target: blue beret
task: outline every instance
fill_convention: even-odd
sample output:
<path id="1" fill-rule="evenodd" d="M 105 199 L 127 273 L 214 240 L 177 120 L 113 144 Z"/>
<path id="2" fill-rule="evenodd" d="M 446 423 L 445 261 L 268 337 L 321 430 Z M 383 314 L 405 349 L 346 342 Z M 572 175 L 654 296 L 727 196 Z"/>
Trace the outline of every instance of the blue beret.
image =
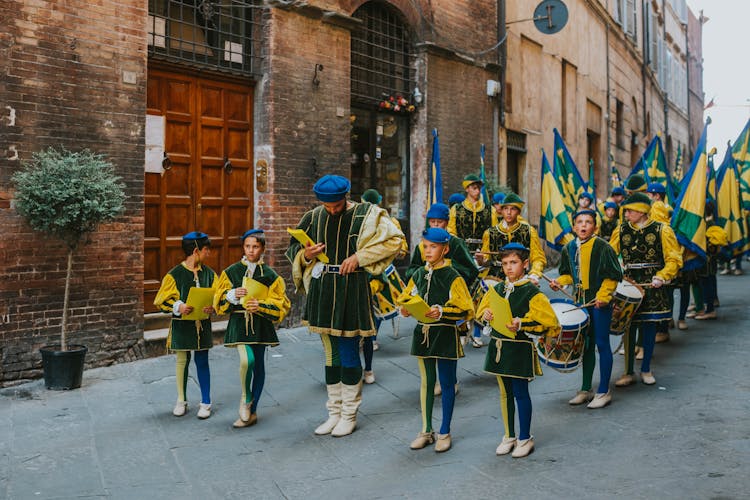
<path id="1" fill-rule="evenodd" d="M 451 195 L 450 196 L 448 202 L 451 206 L 455 204 L 459 204 L 463 202 L 466 198 L 463 194 L 459 193 L 455 193 Z"/>
<path id="2" fill-rule="evenodd" d="M 337 175 L 332 175 L 328 174 L 320 178 L 314 185 L 313 190 L 319 200 L 323 202 L 335 202 L 344 199 L 351 187 L 351 183 L 347 178 Z"/>
<path id="3" fill-rule="evenodd" d="M 362 194 L 361 199 L 364 202 L 368 202 L 375 205 L 379 204 L 382 200 L 382 196 L 377 190 L 373 189 L 368 189 Z"/>
<path id="4" fill-rule="evenodd" d="M 665 186 L 659 183 L 650 183 L 647 188 L 647 192 L 652 193 L 656 193 L 665 194 L 666 190 Z"/>
<path id="5" fill-rule="evenodd" d="M 198 231 L 194 231 L 184 235 L 182 238 L 183 241 L 195 241 L 204 239 L 208 239 L 208 235 L 204 233 Z"/>
<path id="6" fill-rule="evenodd" d="M 587 198 L 592 201 L 594 200 L 594 196 L 590 193 L 588 192 L 584 192 L 579 195 L 579 199 L 582 198 Z"/>
<path id="7" fill-rule="evenodd" d="M 434 219 L 449 220 L 449 207 L 442 203 L 434 203 L 429 209 L 426 215 L 426 219 Z"/>
<path id="8" fill-rule="evenodd" d="M 617 205 L 615 202 L 611 201 L 607 201 L 604 203 L 604 207 L 605 209 L 610 208 L 617 209 Z"/>
<path id="9" fill-rule="evenodd" d="M 247 231 L 239 238 L 244 242 L 244 241 L 247 237 L 255 235 L 264 235 L 264 230 L 262 229 L 251 229 Z"/>
<path id="10" fill-rule="evenodd" d="M 524 246 L 523 244 L 515 242 L 512 242 L 507 244 L 500 249 L 501 252 L 510 251 L 514 251 L 529 252 L 529 249 Z"/>
<path id="11" fill-rule="evenodd" d="M 596 223 L 596 218 L 597 214 L 595 210 L 589 209 L 584 209 L 582 210 L 578 210 L 573 216 L 573 221 L 575 221 L 578 216 L 583 215 L 589 215 L 593 218 L 595 223 Z"/>
<path id="12" fill-rule="evenodd" d="M 423 239 L 431 242 L 443 244 L 447 244 L 450 240 L 451 236 L 445 229 L 439 228 L 428 228 L 422 233 Z"/>
<path id="13" fill-rule="evenodd" d="M 619 186 L 612 189 L 612 195 L 620 195 L 624 196 L 625 195 L 625 191 L 623 187 L 619 187 Z"/>
<path id="14" fill-rule="evenodd" d="M 505 194 L 501 192 L 498 192 L 493 195 L 492 199 L 492 203 L 494 204 L 498 204 L 503 202 L 505 198 Z"/>

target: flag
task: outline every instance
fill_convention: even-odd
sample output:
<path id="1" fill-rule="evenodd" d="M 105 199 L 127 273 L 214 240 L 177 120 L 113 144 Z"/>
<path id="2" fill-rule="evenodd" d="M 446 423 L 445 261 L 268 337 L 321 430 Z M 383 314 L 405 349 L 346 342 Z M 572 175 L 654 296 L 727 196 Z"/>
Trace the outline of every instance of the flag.
<path id="1" fill-rule="evenodd" d="M 714 209 L 714 220 L 717 216 L 716 208 L 717 210 L 717 195 L 718 191 L 717 184 L 717 178 L 716 171 L 714 167 L 714 160 L 713 158 L 716 153 L 716 148 L 712 148 L 708 153 L 707 170 L 706 199 L 706 203 L 711 203 Z"/>
<path id="2" fill-rule="evenodd" d="M 564 142 L 557 129 L 554 129 L 554 144 L 553 175 L 558 185 L 558 187 L 567 211 L 572 215 L 577 210 L 578 202 L 578 198 L 586 189 L 587 185 L 583 180 Z"/>
<path id="3" fill-rule="evenodd" d="M 612 155 L 610 156 L 611 166 L 611 172 L 610 176 L 611 180 L 612 188 L 619 187 L 623 187 L 623 182 L 621 178 L 620 174 L 617 168 L 614 164 Z"/>
<path id="4" fill-rule="evenodd" d="M 596 199 L 595 173 L 595 165 L 593 159 L 589 159 L 589 177 L 587 185 L 588 190 L 594 197 Z"/>
<path id="5" fill-rule="evenodd" d="M 429 180 L 429 189 L 427 203 L 427 210 L 433 203 L 442 203 L 443 201 L 442 181 L 440 163 L 439 140 L 437 129 L 433 129 L 433 143 L 431 164 Z"/>
<path id="6" fill-rule="evenodd" d="M 539 227 L 539 235 L 541 239 L 545 240 L 550 247 L 558 251 L 573 238 L 570 216 L 564 202 L 563 198 L 544 151 L 542 151 L 542 174 L 541 209 Z"/>
<path id="7" fill-rule="evenodd" d="M 707 178 L 705 174 L 708 163 L 706 147 L 706 138 L 707 128 L 710 123 L 710 117 L 704 126 L 693 161 L 682 182 L 682 187 L 680 195 L 676 202 L 671 223 L 679 243 L 695 256 L 687 257 L 683 264 L 683 270 L 689 270 L 696 269 L 705 263 L 706 257 L 706 223 L 704 218 Z"/>
<path id="8" fill-rule="evenodd" d="M 490 206 L 490 199 L 486 187 L 485 157 L 485 145 L 481 143 L 480 148 L 480 172 L 479 176 L 482 182 L 481 194 L 484 202 L 486 206 Z"/>
<path id="9" fill-rule="evenodd" d="M 684 157 L 683 152 L 680 144 L 678 144 L 677 153 L 677 157 L 675 163 L 674 174 L 672 177 L 672 181 L 673 191 L 675 198 L 679 195 L 680 189 L 680 182 L 683 176 L 683 165 Z"/>
<path id="10" fill-rule="evenodd" d="M 652 140 L 646 149 L 642 157 L 645 170 L 644 176 L 647 183 L 658 183 L 664 186 L 666 190 L 666 200 L 671 206 L 675 201 L 675 197 L 672 183 L 660 137 L 657 134 Z"/>
<path id="11" fill-rule="evenodd" d="M 717 96 L 713 96 L 710 101 L 704 106 L 703 110 L 705 111 L 716 105 L 715 102 L 715 97 Z"/>
<path id="12" fill-rule="evenodd" d="M 732 147 L 732 155 L 735 161 L 740 177 L 742 204 L 744 210 L 750 210 L 750 119 L 748 121 Z"/>
<path id="13" fill-rule="evenodd" d="M 740 253 L 744 246 L 746 237 L 740 197 L 739 174 L 736 163 L 729 147 L 716 175 L 716 179 L 718 187 L 717 206 L 718 216 L 716 220 L 718 226 L 723 228 L 727 235 L 729 242 L 728 246 L 735 256 Z"/>

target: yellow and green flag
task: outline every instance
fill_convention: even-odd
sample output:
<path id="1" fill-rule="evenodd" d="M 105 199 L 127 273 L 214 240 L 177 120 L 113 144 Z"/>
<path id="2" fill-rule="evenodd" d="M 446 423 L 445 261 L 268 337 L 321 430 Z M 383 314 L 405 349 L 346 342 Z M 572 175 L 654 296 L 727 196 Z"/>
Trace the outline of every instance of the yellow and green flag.
<path id="1" fill-rule="evenodd" d="M 643 155 L 643 161 L 645 168 L 644 176 L 647 183 L 658 183 L 663 185 L 666 190 L 666 200 L 671 206 L 675 201 L 675 196 L 672 183 L 665 156 L 662 143 L 658 134 L 651 141 Z"/>
<path id="2" fill-rule="evenodd" d="M 714 147 L 708 152 L 707 159 L 707 174 L 706 197 L 706 204 L 710 203 L 714 210 L 713 216 L 717 217 L 717 196 L 718 192 L 716 171 L 714 165 L 714 157 L 716 153 L 716 148 Z"/>
<path id="3" fill-rule="evenodd" d="M 718 187 L 717 225 L 723 228 L 727 235 L 729 241 L 728 246 L 734 255 L 740 254 L 744 246 L 746 237 L 740 195 L 739 174 L 736 163 L 729 147 L 716 176 Z"/>
<path id="4" fill-rule="evenodd" d="M 587 184 L 583 181 L 582 177 L 557 129 L 553 129 L 554 135 L 554 146 L 553 173 L 567 211 L 571 215 L 576 212 L 578 204 L 578 197 L 587 190 Z"/>
<path id="5" fill-rule="evenodd" d="M 732 147 L 732 155 L 734 159 L 740 175 L 740 179 L 742 202 L 744 210 L 750 210 L 750 119 L 745 126 Z"/>
<path id="6" fill-rule="evenodd" d="M 545 153 L 543 150 L 542 165 L 542 174 L 541 209 L 539 227 L 539 236 L 552 248 L 558 251 L 573 238 L 570 216 L 564 202 L 557 183 L 549 164 Z"/>
<path id="7" fill-rule="evenodd" d="M 706 145 L 707 128 L 710 123 L 710 117 L 704 126 L 696 152 L 690 167 L 683 178 L 681 192 L 675 204 L 671 225 L 677 237 L 679 243 L 696 256 L 683 262 L 683 270 L 697 269 L 705 263 L 706 257 L 706 223 L 704 217 L 706 200 L 707 178 L 706 171 L 708 164 Z"/>

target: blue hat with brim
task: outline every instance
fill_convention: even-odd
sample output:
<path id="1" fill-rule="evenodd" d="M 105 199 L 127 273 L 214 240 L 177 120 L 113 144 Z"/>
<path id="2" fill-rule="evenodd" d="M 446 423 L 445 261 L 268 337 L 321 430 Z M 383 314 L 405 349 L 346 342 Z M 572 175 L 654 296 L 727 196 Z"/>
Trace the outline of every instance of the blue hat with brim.
<path id="1" fill-rule="evenodd" d="M 431 206 L 426 215 L 426 219 L 434 219 L 449 220 L 449 207 L 442 203 L 436 203 Z"/>
<path id="2" fill-rule="evenodd" d="M 500 252 L 512 251 L 529 252 L 529 249 L 524 246 L 523 244 L 515 242 L 511 242 L 501 247 Z"/>
<path id="3" fill-rule="evenodd" d="M 573 215 L 573 219 L 571 220 L 575 221 L 579 216 L 583 215 L 587 215 L 591 216 L 594 220 L 595 224 L 596 222 L 596 218 L 597 214 L 595 210 L 587 209 L 583 209 L 585 210 L 579 210 Z"/>
<path id="4" fill-rule="evenodd" d="M 264 234 L 264 230 L 262 229 L 251 229 L 247 231 L 239 238 L 243 241 L 247 238 L 254 235 L 263 236 Z"/>
<path id="5" fill-rule="evenodd" d="M 579 199 L 582 198 L 586 198 L 590 200 L 590 201 L 594 201 L 594 197 L 591 193 L 587 192 L 584 192 L 579 195 Z"/>
<path id="6" fill-rule="evenodd" d="M 498 192 L 493 195 L 492 199 L 492 203 L 495 204 L 499 204 L 503 202 L 505 198 L 505 194 L 501 192 Z"/>
<path id="7" fill-rule="evenodd" d="M 459 204 L 463 202 L 466 198 L 463 194 L 459 193 L 455 193 L 450 196 L 448 201 L 449 205 Z"/>
<path id="8" fill-rule="evenodd" d="M 183 241 L 196 241 L 206 239 L 210 238 L 208 236 L 208 235 L 202 232 L 197 231 L 193 231 L 184 235 L 182 238 Z"/>
<path id="9" fill-rule="evenodd" d="M 445 244 L 449 243 L 451 235 L 445 229 L 439 228 L 427 228 L 422 234 L 423 239 L 434 243 Z"/>
<path id="10" fill-rule="evenodd" d="M 616 187 L 612 189 L 612 196 L 618 195 L 625 196 L 625 191 L 623 187 Z"/>
<path id="11" fill-rule="evenodd" d="M 350 181 L 346 178 L 342 176 L 329 174 L 320 178 L 313 187 L 313 191 L 318 199 L 323 202 L 335 202 L 344 199 L 351 187 Z"/>
<path id="12" fill-rule="evenodd" d="M 666 190 L 665 186 L 659 183 L 650 183 L 647 188 L 647 192 L 650 193 L 666 194 Z"/>
<path id="13" fill-rule="evenodd" d="M 606 209 L 610 208 L 615 209 L 617 209 L 617 205 L 615 202 L 611 201 L 606 201 L 604 204 L 604 208 Z"/>

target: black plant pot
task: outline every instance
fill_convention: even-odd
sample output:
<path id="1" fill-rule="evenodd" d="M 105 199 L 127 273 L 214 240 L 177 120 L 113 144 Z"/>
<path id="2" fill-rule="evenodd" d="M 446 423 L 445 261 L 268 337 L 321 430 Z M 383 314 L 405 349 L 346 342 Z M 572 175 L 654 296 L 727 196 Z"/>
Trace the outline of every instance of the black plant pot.
<path id="1" fill-rule="evenodd" d="M 82 376 L 84 368 L 84 362 L 87 351 L 87 347 L 79 345 L 69 345 L 67 351 L 58 350 L 60 346 L 47 346 L 40 348 L 46 389 L 57 390 L 67 390 L 79 388 L 82 382 Z"/>

